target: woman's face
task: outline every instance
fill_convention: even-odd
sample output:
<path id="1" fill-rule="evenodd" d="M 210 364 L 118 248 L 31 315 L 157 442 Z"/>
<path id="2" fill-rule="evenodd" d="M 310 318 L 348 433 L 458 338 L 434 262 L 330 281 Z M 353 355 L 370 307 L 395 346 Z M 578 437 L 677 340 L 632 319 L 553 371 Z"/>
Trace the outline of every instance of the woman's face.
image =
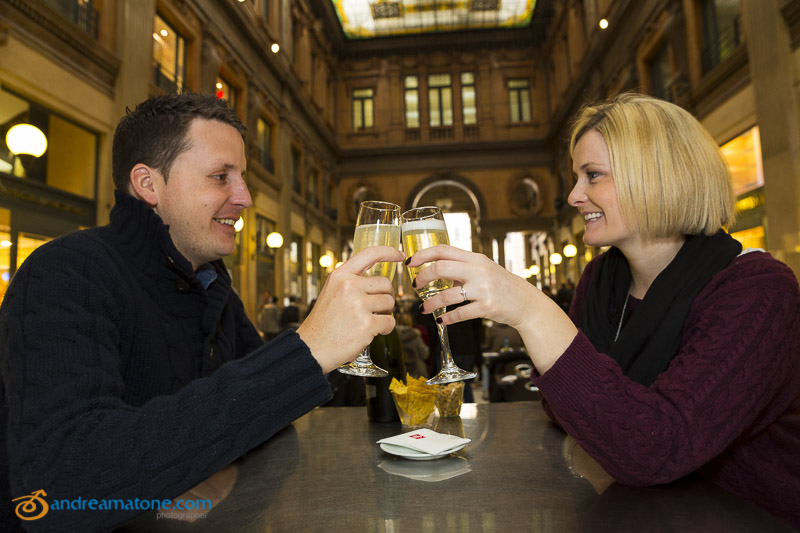
<path id="1" fill-rule="evenodd" d="M 611 170 L 608 148 L 602 135 L 595 130 L 589 130 L 581 136 L 573 151 L 573 172 L 576 178 L 576 183 L 568 198 L 569 204 L 577 208 L 585 220 L 584 243 L 593 246 L 614 246 L 618 247 L 631 238 L 631 233 L 623 219 L 617 198 L 614 180 Z"/>

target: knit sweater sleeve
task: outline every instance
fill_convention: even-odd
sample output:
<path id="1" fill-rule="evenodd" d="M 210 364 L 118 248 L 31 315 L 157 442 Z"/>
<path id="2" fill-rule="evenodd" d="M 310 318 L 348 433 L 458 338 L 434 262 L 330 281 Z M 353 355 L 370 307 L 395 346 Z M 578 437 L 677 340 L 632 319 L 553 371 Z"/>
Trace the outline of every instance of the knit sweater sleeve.
<path id="1" fill-rule="evenodd" d="M 8 459 L 11 496 L 18 497 L 43 488 L 49 500 L 82 498 L 155 500 L 174 498 L 241 456 L 329 397 L 327 380 L 307 347 L 295 333 L 288 333 L 235 361 L 228 362 L 209 377 L 194 380 L 174 394 L 157 396 L 137 408 L 125 402 L 119 355 L 119 325 L 122 303 L 107 278 L 76 251 L 56 246 L 48 247 L 19 271 L 6 296 L 0 315 L 0 362 L 8 406 Z M 89 511 L 49 512 L 44 518 L 24 524 L 35 530 L 80 531 L 105 530 L 124 522 L 142 511 Z"/>
<path id="2" fill-rule="evenodd" d="M 771 424 L 790 404 L 796 394 L 791 385 L 798 382 L 800 337 L 800 297 L 795 276 L 785 265 L 771 259 L 741 257 L 715 277 L 697 297 L 686 322 L 679 351 L 666 371 L 648 388 L 623 376 L 618 364 L 605 354 L 598 353 L 583 333 L 579 333 L 565 352 L 545 374 L 534 379 L 555 418 L 607 472 L 620 482 L 635 485 L 648 485 L 669 482 L 690 473 L 710 461 L 738 439 L 746 439 Z"/>

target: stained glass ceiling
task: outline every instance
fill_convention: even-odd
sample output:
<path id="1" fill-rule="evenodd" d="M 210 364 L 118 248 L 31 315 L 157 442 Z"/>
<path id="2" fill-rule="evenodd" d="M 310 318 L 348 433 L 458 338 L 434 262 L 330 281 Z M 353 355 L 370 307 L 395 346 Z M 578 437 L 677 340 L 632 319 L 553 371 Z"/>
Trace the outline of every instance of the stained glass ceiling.
<path id="1" fill-rule="evenodd" d="M 530 23 L 536 0 L 331 0 L 340 23 L 347 39 L 353 40 L 380 37 L 451 31 L 524 27 Z"/>

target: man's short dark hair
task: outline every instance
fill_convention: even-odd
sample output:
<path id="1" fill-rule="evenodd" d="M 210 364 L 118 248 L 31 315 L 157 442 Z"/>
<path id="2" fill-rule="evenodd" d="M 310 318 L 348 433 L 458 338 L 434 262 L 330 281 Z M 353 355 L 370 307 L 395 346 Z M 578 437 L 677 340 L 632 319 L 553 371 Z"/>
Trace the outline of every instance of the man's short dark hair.
<path id="1" fill-rule="evenodd" d="M 126 113 L 117 126 L 113 140 L 112 157 L 112 175 L 116 189 L 125 192 L 129 192 L 130 174 L 133 167 L 141 162 L 161 172 L 167 181 L 172 162 L 183 152 L 191 148 L 186 137 L 192 121 L 197 118 L 220 121 L 233 127 L 244 136 L 246 129 L 241 120 L 225 101 L 218 98 L 214 95 L 186 93 L 158 96 L 147 100 L 137 105 L 133 111 L 126 107 Z"/>

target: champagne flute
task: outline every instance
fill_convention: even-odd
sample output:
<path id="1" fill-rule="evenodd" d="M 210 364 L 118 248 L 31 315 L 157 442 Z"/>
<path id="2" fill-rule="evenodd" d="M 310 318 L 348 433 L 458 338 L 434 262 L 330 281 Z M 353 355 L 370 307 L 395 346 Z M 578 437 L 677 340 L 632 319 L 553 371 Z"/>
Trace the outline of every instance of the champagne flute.
<path id="1" fill-rule="evenodd" d="M 417 251 L 441 244 L 450 244 L 443 215 L 439 207 L 419 207 L 402 213 L 402 235 L 404 250 L 407 257 L 413 256 Z M 437 327 L 442 348 L 441 358 L 442 368 L 437 375 L 425 382 L 430 385 L 441 384 L 475 378 L 478 374 L 463 370 L 454 363 L 450 349 L 446 326 L 437 322 Z M 417 287 L 416 291 L 423 301 L 442 291 L 453 287 L 453 280 L 437 279 L 422 287 Z M 430 263 L 426 263 L 418 267 L 408 268 L 411 278 L 415 279 L 420 270 Z M 445 306 L 434 311 L 434 317 L 438 318 L 447 311 Z"/>
<path id="2" fill-rule="evenodd" d="M 366 201 L 361 203 L 358 215 L 354 237 L 354 254 L 370 246 L 390 246 L 399 249 L 401 235 L 400 224 L 400 206 L 391 203 L 376 201 Z M 387 371 L 379 367 L 372 362 L 369 351 L 368 344 L 354 361 L 343 365 L 338 368 L 340 372 L 351 375 L 367 377 L 385 377 L 389 375 Z M 392 281 L 396 268 L 396 262 L 378 262 L 364 272 L 364 276 L 383 276 Z"/>

